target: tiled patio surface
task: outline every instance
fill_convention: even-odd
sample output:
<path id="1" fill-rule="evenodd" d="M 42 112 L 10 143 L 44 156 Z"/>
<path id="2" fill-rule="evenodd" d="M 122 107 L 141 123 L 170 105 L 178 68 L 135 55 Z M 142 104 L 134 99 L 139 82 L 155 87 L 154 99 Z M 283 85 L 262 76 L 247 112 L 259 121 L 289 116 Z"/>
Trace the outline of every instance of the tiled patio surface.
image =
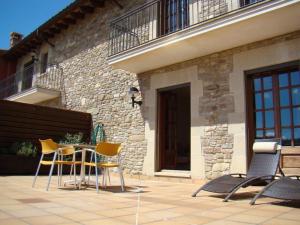
<path id="1" fill-rule="evenodd" d="M 32 176 L 1 176 L 0 181 L 0 225 L 23 225 L 27 224 L 38 225 L 48 225 L 52 224 L 61 225 L 131 225 L 136 224 L 136 218 L 138 194 L 134 192 L 139 180 L 126 178 L 127 192 L 121 193 L 117 186 L 101 190 L 98 195 L 93 187 L 82 190 L 74 190 L 70 187 L 63 189 L 56 189 L 56 181 L 54 177 L 50 191 L 45 191 L 47 177 L 38 177 L 36 188 L 31 188 Z M 204 192 L 194 199 L 190 195 L 200 184 L 181 183 L 147 180 L 142 180 L 141 184 L 144 192 L 140 194 L 140 207 L 138 215 L 138 224 L 165 225 L 196 225 L 200 224 L 219 225 L 263 224 L 270 225 L 280 224 L 285 225 L 300 225 L 300 205 L 265 198 L 258 200 L 257 204 L 251 207 L 248 203 L 253 195 L 258 188 L 248 188 L 237 195 L 233 201 L 225 203 L 216 195 Z M 118 180 L 113 177 L 112 184 L 118 184 Z"/>

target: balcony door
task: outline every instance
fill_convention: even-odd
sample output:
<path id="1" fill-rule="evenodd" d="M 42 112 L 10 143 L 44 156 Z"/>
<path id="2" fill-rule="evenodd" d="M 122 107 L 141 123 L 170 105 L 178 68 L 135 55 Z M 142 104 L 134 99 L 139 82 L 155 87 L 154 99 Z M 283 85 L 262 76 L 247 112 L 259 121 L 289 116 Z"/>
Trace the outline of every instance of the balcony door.
<path id="1" fill-rule="evenodd" d="M 33 78 L 34 70 L 34 62 L 32 61 L 29 62 L 24 65 L 22 76 L 22 91 L 29 89 L 32 87 Z"/>
<path id="2" fill-rule="evenodd" d="M 242 7 L 245 6 L 256 3 L 260 1 L 263 1 L 261 0 L 240 0 L 240 4 Z"/>
<path id="3" fill-rule="evenodd" d="M 160 90 L 158 92 L 158 118 L 157 131 L 159 159 L 159 170 L 190 170 L 190 100 L 190 85 L 185 85 L 183 86 L 178 86 Z"/>
<path id="4" fill-rule="evenodd" d="M 189 25 L 188 24 L 188 0 L 162 0 L 162 31 L 161 29 L 162 34 L 166 34 L 171 33 L 184 28 Z"/>

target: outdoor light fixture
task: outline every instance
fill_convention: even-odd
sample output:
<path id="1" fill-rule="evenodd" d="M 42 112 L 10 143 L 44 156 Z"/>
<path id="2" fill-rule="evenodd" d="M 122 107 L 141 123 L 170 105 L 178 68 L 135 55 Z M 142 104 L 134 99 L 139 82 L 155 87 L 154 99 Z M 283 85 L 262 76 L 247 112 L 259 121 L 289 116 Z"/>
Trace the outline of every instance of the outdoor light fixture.
<path id="1" fill-rule="evenodd" d="M 35 62 L 39 61 L 37 57 L 34 55 L 30 56 L 32 57 L 32 61 Z"/>
<path id="2" fill-rule="evenodd" d="M 31 54 L 32 52 L 31 56 L 32 60 L 32 62 L 36 62 L 40 60 L 38 59 L 37 55 L 38 55 L 36 51 L 37 50 L 32 50 Z"/>
<path id="3" fill-rule="evenodd" d="M 132 105 L 133 109 L 134 107 L 135 106 L 133 105 L 138 104 L 140 107 L 142 103 L 142 101 L 135 101 L 135 99 L 139 94 L 139 90 L 135 87 L 130 87 L 129 92 L 129 94 L 131 95 Z"/>

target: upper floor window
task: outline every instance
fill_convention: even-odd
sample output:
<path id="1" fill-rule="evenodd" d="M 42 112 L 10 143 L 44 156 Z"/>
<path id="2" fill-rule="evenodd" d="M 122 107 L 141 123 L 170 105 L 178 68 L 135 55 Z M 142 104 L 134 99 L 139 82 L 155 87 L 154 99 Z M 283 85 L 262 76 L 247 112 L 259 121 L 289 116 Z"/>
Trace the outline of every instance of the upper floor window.
<path id="1" fill-rule="evenodd" d="M 164 0 L 162 1 L 163 9 L 162 18 L 163 24 L 162 29 L 162 33 L 165 34 L 173 32 L 177 30 L 182 29 L 188 25 L 188 0 Z"/>
<path id="2" fill-rule="evenodd" d="M 272 138 L 276 137 L 282 139 L 282 144 L 286 146 L 300 146 L 300 68 L 294 68 L 290 69 L 281 70 L 258 74 L 253 77 L 252 82 L 253 112 L 255 127 L 255 138 Z"/>
<path id="3" fill-rule="evenodd" d="M 48 53 L 44 53 L 43 55 L 42 53 L 41 62 L 41 73 L 45 73 L 47 69 L 48 59 Z"/>
<path id="4" fill-rule="evenodd" d="M 263 0 L 240 0 L 240 4 L 241 6 L 245 6 L 251 4 L 257 3 L 258 2 Z"/>

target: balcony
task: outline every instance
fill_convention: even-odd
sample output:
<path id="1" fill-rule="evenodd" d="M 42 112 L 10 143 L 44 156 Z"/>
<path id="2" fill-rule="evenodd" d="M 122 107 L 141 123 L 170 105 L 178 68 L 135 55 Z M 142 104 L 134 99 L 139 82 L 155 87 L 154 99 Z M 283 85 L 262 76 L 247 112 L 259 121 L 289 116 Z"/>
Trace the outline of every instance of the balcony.
<path id="1" fill-rule="evenodd" d="M 108 62 L 115 68 L 125 69 L 132 72 L 139 73 L 176 63 L 224 50 L 273 37 L 295 31 L 300 29 L 300 1 L 298 0 L 157 0 L 148 3 L 111 21 L 110 26 L 110 37 Z"/>
<path id="2" fill-rule="evenodd" d="M 36 73 L 35 70 L 34 63 L 20 71 L 0 81 L 0 99 L 10 100 L 13 101 L 33 104 L 53 99 L 59 97 L 61 93 L 63 85 L 62 80 L 62 69 L 56 66 L 51 65 L 47 67 L 45 73 Z"/>

